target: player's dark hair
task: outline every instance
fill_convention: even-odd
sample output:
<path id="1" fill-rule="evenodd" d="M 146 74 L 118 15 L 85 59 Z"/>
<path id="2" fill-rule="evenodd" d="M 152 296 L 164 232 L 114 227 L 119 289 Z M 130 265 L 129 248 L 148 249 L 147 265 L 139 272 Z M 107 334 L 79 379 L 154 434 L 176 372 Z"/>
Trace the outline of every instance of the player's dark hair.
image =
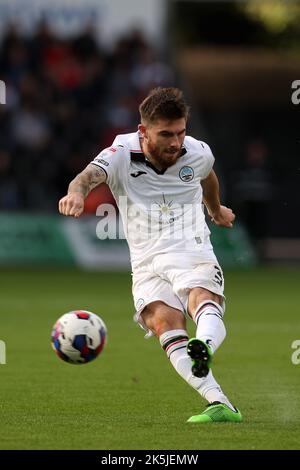
<path id="1" fill-rule="evenodd" d="M 153 89 L 140 105 L 139 108 L 142 123 L 153 123 L 160 119 L 174 120 L 183 118 L 188 119 L 189 109 L 186 103 L 182 91 L 177 88 L 172 87 L 166 88 L 158 87 Z"/>

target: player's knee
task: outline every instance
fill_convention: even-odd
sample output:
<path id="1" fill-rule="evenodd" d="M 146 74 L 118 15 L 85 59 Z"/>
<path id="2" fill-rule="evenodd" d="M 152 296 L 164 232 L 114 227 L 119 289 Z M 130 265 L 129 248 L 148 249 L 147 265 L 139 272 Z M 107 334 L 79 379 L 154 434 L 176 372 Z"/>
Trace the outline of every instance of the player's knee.
<path id="1" fill-rule="evenodd" d="M 185 319 L 184 315 L 180 311 L 161 303 L 162 304 L 146 308 L 142 314 L 143 321 L 150 330 L 158 337 L 164 333 L 171 330 L 176 329 L 185 329 L 186 325 Z"/>
<path id="2" fill-rule="evenodd" d="M 153 326 L 153 330 L 158 338 L 160 336 L 165 332 L 177 329 L 185 329 L 185 324 L 181 318 L 176 319 L 172 318 L 160 317 L 161 318 L 157 318 Z"/>
<path id="3" fill-rule="evenodd" d="M 191 315 L 202 301 L 203 302 L 206 300 L 211 300 L 217 303 L 222 306 L 223 301 L 222 296 L 221 296 L 210 291 L 204 288 L 199 287 L 195 287 L 190 290 L 188 300 L 188 310 Z"/>

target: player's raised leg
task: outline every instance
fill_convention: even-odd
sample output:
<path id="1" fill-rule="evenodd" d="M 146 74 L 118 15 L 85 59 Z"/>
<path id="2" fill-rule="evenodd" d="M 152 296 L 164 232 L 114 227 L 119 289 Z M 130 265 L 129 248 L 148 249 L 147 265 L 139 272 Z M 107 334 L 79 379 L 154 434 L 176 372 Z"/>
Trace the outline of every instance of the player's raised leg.
<path id="1" fill-rule="evenodd" d="M 212 352 L 214 353 L 222 343 L 226 336 L 226 331 L 223 319 L 224 314 L 223 305 L 223 296 L 210 291 L 210 290 L 200 287 L 196 287 L 190 290 L 188 300 L 188 308 L 189 312 L 197 326 L 196 337 L 209 345 Z"/>
<path id="2" fill-rule="evenodd" d="M 189 294 L 188 305 L 189 312 L 197 326 L 196 333 L 196 338 L 190 339 L 188 346 L 188 352 L 193 362 L 193 374 L 199 377 L 207 376 L 211 363 L 212 355 L 222 343 L 226 335 L 226 331 L 223 320 L 222 297 L 205 289 L 200 287 L 192 288 Z"/>

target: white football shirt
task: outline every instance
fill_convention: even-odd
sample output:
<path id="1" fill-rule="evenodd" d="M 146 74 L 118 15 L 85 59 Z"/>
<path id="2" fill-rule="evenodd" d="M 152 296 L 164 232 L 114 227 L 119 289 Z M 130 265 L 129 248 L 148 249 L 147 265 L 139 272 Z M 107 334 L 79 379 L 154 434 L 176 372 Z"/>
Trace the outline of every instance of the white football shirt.
<path id="1" fill-rule="evenodd" d="M 189 136 L 185 137 L 180 156 L 174 165 L 163 171 L 158 171 L 146 158 L 141 149 L 139 132 L 119 135 L 115 138 L 112 147 L 103 150 L 92 162 L 103 169 L 107 175 L 106 181 L 109 186 L 118 206 L 130 251 L 132 267 L 135 268 L 151 261 L 156 255 L 164 253 L 202 253 L 203 262 L 215 261 L 215 257 L 209 238 L 210 233 L 205 221 L 202 205 L 202 189 L 200 181 L 208 176 L 213 166 L 214 158 L 209 146 L 205 143 Z"/>

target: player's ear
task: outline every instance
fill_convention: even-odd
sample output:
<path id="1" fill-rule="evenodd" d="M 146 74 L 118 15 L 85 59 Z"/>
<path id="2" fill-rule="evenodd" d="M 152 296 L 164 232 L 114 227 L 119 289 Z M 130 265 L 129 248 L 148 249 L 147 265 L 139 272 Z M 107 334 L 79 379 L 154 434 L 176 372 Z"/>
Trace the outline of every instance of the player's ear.
<path id="1" fill-rule="evenodd" d="M 140 133 L 142 136 L 143 137 L 145 137 L 146 132 L 146 128 L 143 124 L 139 124 L 138 127 L 138 129 Z"/>

